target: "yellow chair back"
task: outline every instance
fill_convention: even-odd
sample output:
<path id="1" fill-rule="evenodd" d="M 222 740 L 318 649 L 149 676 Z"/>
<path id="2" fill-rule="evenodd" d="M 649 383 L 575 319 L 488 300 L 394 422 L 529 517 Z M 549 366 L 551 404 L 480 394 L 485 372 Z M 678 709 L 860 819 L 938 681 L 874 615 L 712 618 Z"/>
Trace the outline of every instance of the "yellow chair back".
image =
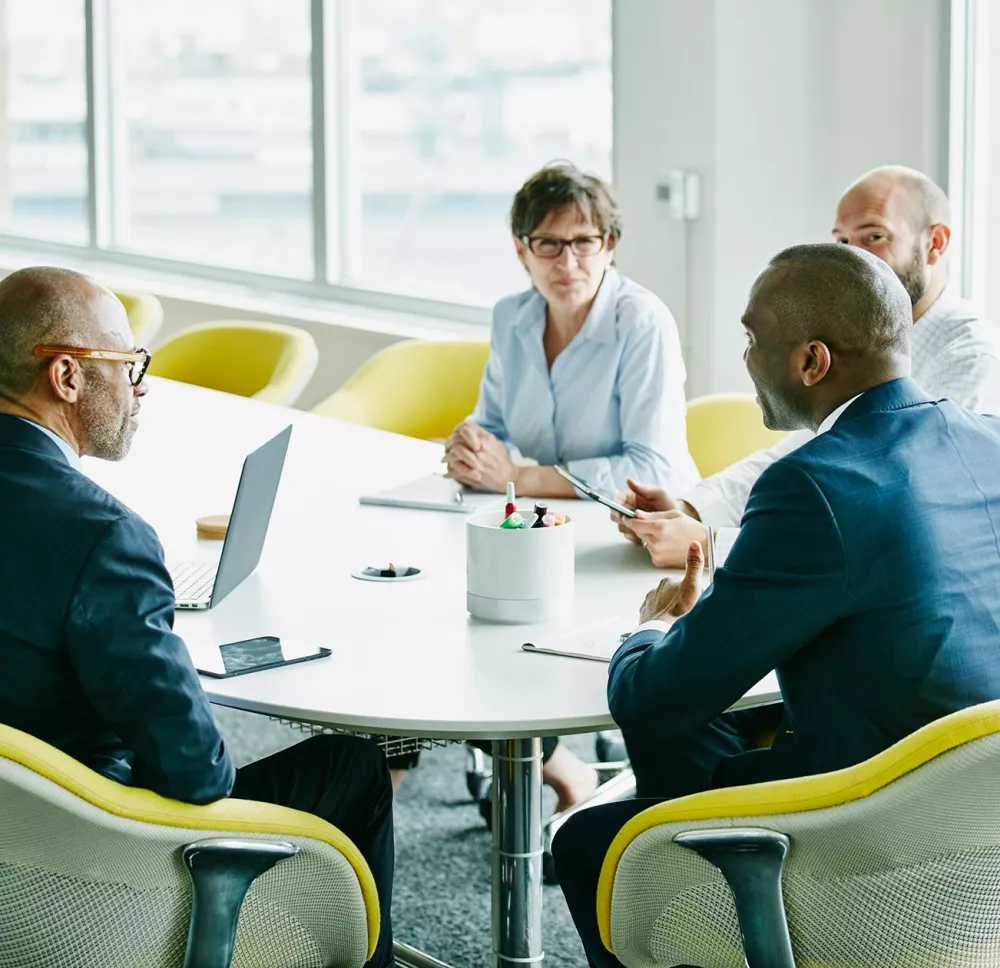
<path id="1" fill-rule="evenodd" d="M 764 830 L 784 833 L 792 843 L 780 881 L 797 964 L 805 966 L 882 965 L 1000 965 L 1000 939 L 992 928 L 1000 913 L 1000 870 L 995 863 L 1000 844 L 995 806 L 1000 785 L 1000 700 L 958 711 L 928 724 L 866 761 L 828 773 L 708 791 L 654 805 L 629 820 L 616 836 L 604 860 L 598 886 L 597 915 L 602 941 L 627 966 L 707 964 L 736 968 L 746 964 L 732 893 L 720 871 L 677 842 L 678 835 L 694 831 Z"/>
<path id="2" fill-rule="evenodd" d="M 0 723 L 0 795 L 4 822 L 0 823 L 0 902 L 5 928 L 0 934 L 0 964 L 25 964 L 43 968 L 72 963 L 104 968 L 141 964 L 180 968 L 191 903 L 189 880 L 179 856 L 184 846 L 211 838 L 245 841 L 284 841 L 299 847 L 298 853 L 258 879 L 242 905 L 234 966 L 304 963 L 302 951 L 313 952 L 308 962 L 360 967 L 373 955 L 380 928 L 380 911 L 374 878 L 360 851 L 342 831 L 308 813 L 264 803 L 226 798 L 202 807 L 167 799 L 150 791 L 117 784 L 35 737 Z"/>
<path id="3" fill-rule="evenodd" d="M 150 374 L 225 392 L 288 406 L 295 403 L 310 380 L 318 363 L 318 351 L 311 334 L 299 328 L 280 324 L 234 320 L 225 320 L 196 325 L 180 331 L 155 350 L 149 370 Z"/>
<path id="4" fill-rule="evenodd" d="M 137 346 L 149 348 L 162 326 L 164 315 L 161 303 L 154 295 L 145 292 L 116 290 L 115 294 L 122 303 L 126 311 L 130 328 Z"/>
<path id="5" fill-rule="evenodd" d="M 314 413 L 421 439 L 445 439 L 458 423 L 470 415 L 475 408 L 482 376 L 489 356 L 489 341 L 432 341 L 412 340 L 394 344 L 376 354 L 354 373 L 342 388 L 314 408 Z"/>
<path id="6" fill-rule="evenodd" d="M 753 395 L 746 393 L 718 393 L 695 398 L 687 403 L 687 438 L 689 450 L 703 478 L 712 475 L 760 449 L 770 447 L 787 435 L 783 432 L 772 431 L 764 425 L 760 409 Z"/>

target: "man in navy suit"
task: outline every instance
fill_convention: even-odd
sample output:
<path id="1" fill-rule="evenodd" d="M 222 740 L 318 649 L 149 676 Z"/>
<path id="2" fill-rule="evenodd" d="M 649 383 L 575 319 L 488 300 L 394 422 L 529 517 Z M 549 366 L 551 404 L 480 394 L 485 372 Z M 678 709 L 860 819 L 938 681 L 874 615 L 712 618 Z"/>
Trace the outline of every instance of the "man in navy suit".
<path id="1" fill-rule="evenodd" d="M 947 401 L 930 399 L 909 376 L 910 300 L 890 267 L 863 250 L 829 244 L 795 247 L 779 254 L 755 282 L 743 320 L 748 342 L 744 356 L 767 426 L 777 429 L 813 428 L 818 436 L 766 469 L 752 490 L 737 540 L 709 590 L 701 596 L 702 546 L 692 543 L 683 580 L 662 582 L 643 602 L 639 628 L 620 648 L 609 665 L 609 708 L 623 731 L 637 782 L 637 799 L 581 812 L 566 823 L 553 844 L 560 881 L 593 966 L 618 965 L 599 940 L 595 909 L 597 878 L 606 848 L 627 819 L 654 802 L 712 788 L 831 771 L 863 761 L 936 718 L 1000 696 L 1000 418 L 975 415 Z M 762 728 L 777 725 L 781 708 L 726 713 L 727 708 L 772 669 L 777 671 L 784 701 L 783 719 L 772 747 L 753 749 Z"/>
<path id="2" fill-rule="evenodd" d="M 310 811 L 343 830 L 364 854 L 377 884 L 382 914 L 380 938 L 370 965 L 380 968 L 394 964 L 389 913 L 393 872 L 392 794 L 385 758 L 372 742 L 351 737 L 318 737 L 235 771 L 185 646 L 173 631 L 174 593 L 154 529 L 79 471 L 82 455 L 120 461 L 128 453 L 147 386 L 142 380 L 149 354 L 135 350 L 122 304 L 113 294 L 85 276 L 63 269 L 39 267 L 17 271 L 0 282 L 0 721 L 46 741 L 111 779 L 191 803 L 206 803 L 231 795 Z"/>

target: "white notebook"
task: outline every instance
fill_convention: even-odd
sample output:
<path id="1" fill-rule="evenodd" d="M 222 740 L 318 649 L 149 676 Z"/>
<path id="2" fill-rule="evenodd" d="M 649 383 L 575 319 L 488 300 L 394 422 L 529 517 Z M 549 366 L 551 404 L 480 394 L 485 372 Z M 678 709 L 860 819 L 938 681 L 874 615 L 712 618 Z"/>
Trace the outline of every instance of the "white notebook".
<path id="1" fill-rule="evenodd" d="M 432 474 L 392 489 L 372 495 L 365 495 L 359 498 L 359 504 L 431 510 L 467 514 L 494 507 L 503 508 L 505 497 L 500 494 L 472 491 L 458 482 L 441 474 Z"/>
<path id="2" fill-rule="evenodd" d="M 522 650 L 529 653 L 564 656 L 573 658 L 586 659 L 608 663 L 622 643 L 634 630 L 634 624 L 624 620 L 604 624 L 585 630 L 523 643 Z"/>

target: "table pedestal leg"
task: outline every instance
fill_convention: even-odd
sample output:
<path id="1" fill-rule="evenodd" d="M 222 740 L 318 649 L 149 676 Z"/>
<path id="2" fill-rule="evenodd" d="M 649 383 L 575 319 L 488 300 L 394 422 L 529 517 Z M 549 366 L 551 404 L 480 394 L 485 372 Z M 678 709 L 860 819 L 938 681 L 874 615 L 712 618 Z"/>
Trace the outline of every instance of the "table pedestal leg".
<path id="1" fill-rule="evenodd" d="M 493 967 L 498 968 L 541 964 L 544 959 L 541 936 L 543 835 L 542 830 L 542 751 L 540 738 L 494 740 L 492 795 L 493 826 L 492 867 L 492 915 Z"/>

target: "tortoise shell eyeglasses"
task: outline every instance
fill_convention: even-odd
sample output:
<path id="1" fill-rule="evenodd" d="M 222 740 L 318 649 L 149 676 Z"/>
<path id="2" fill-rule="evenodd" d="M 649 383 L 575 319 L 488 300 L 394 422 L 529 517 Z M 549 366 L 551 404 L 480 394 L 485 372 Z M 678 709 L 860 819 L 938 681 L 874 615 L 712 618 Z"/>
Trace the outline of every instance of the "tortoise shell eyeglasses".
<path id="1" fill-rule="evenodd" d="M 125 363 L 129 365 L 129 379 L 132 386 L 137 387 L 141 382 L 148 368 L 151 358 L 151 353 L 143 347 L 132 351 L 117 351 L 56 345 L 37 345 L 33 351 L 35 356 L 45 358 L 55 358 L 59 356 L 67 356 L 79 359 L 90 359 Z"/>

